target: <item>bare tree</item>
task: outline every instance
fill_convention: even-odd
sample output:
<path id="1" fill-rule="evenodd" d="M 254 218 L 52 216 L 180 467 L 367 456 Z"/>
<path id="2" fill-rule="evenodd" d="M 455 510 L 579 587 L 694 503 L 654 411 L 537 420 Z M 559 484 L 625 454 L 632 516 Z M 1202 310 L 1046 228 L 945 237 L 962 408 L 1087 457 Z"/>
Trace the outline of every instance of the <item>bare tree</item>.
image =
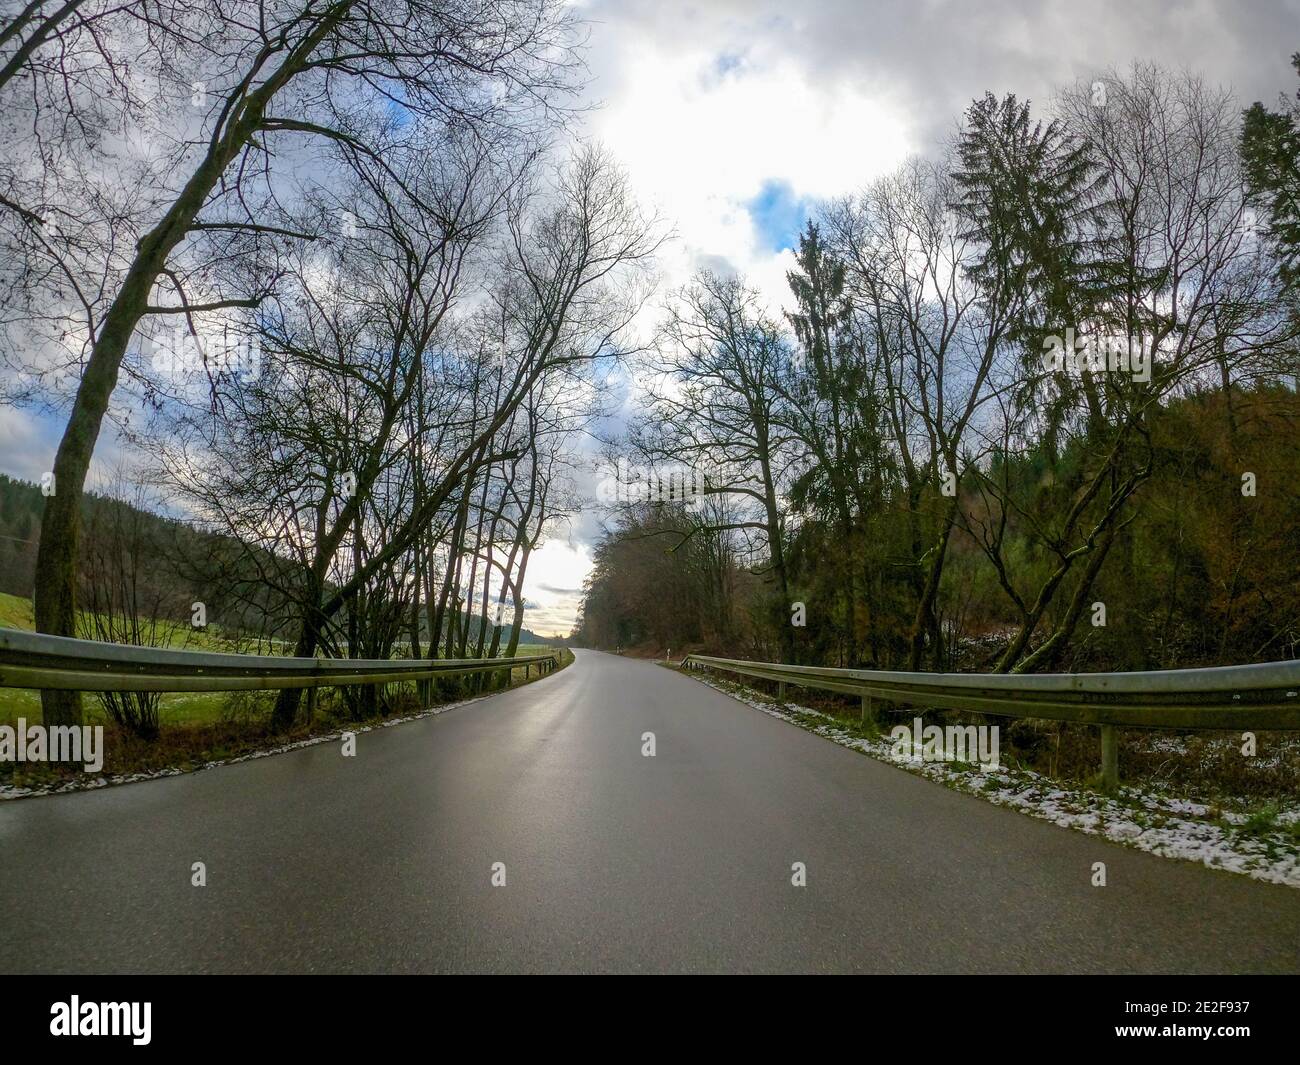
<path id="1" fill-rule="evenodd" d="M 787 340 L 781 328 L 762 308 L 759 294 L 739 280 L 704 272 L 670 304 L 658 355 L 652 363 L 647 388 L 652 398 L 648 414 L 633 430 L 634 453 L 650 464 L 680 464 L 700 477 L 703 498 L 722 494 L 741 504 L 733 509 L 698 510 L 673 526 L 682 531 L 678 543 L 699 533 L 713 535 L 734 530 L 753 537 L 767 558 L 762 570 L 772 584 L 768 608 L 783 654 L 788 659 L 794 655 L 793 633 L 786 614 L 792 607 L 785 549 L 784 493 L 791 435 L 778 416 L 778 381 L 788 360 Z"/>
<path id="2" fill-rule="evenodd" d="M 328 144 L 381 165 L 398 149 L 422 143 L 432 127 L 459 123 L 504 150 L 537 131 L 537 118 L 570 83 L 572 22 L 562 6 L 549 1 L 431 4 L 416 0 L 351 0 L 295 5 L 284 12 L 260 2 L 215 2 L 186 16 L 168 31 L 188 65 L 202 74 L 193 95 L 209 102 L 198 125 L 182 122 L 169 152 L 156 152 L 149 197 L 129 216 L 136 230 L 130 243 L 111 224 L 98 266 L 92 249 L 83 260 L 94 291 L 68 269 L 69 255 L 50 255 L 45 289 L 75 289 L 82 309 L 78 343 L 85 354 L 65 431 L 52 467 L 58 489 L 47 501 L 37 566 L 35 610 L 39 630 L 67 634 L 73 628 L 78 505 L 91 457 L 137 326 L 150 315 L 181 314 L 193 330 L 195 317 L 257 306 L 265 296 L 266 277 L 257 277 L 253 292 L 207 294 L 202 266 L 279 241 L 312 237 L 279 224 L 279 158 L 302 159 L 301 145 Z M 40 129 L 76 123 L 82 114 L 84 92 L 37 93 Z M 39 209 L 8 195 L 5 202 L 29 245 L 48 245 Z M 55 47 L 52 32 L 41 39 L 24 62 L 32 77 L 16 76 L 3 91 L 21 93 L 27 80 L 39 90 L 52 84 L 36 70 L 43 49 Z M 42 693 L 48 721 L 75 721 L 80 715 L 76 695 Z M 153 26 L 157 8 L 145 4 L 123 8 L 115 17 Z M 65 87 L 76 82 L 76 70 L 63 71 Z"/>
<path id="3" fill-rule="evenodd" d="M 915 608 L 910 640 L 910 669 L 920 669 L 928 644 L 933 662 L 943 660 L 943 640 L 936 608 L 963 476 L 978 459 L 978 442 L 973 431 L 989 401 L 1006 385 L 1000 370 L 1002 353 L 1018 309 L 1016 292 L 985 293 L 970 278 L 976 248 L 951 209 L 955 194 L 950 163 L 934 164 L 917 160 L 868 188 L 858 199 L 833 206 L 825 221 L 833 250 L 844 260 L 863 353 L 884 386 L 886 422 L 905 488 L 903 503 L 909 532 L 911 577 Z"/>

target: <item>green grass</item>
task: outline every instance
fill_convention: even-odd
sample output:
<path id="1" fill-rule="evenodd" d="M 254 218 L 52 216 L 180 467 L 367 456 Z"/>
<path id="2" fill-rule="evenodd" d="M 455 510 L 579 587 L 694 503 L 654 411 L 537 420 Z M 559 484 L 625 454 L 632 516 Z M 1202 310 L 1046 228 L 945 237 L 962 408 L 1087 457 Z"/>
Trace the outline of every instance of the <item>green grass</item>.
<path id="1" fill-rule="evenodd" d="M 210 723 L 220 718 L 228 694 L 223 692 L 199 693 L 165 693 L 162 697 L 160 711 L 162 726 L 170 726 Z M 39 694 L 34 690 L 2 688 L 0 692 L 0 724 L 14 725 L 21 716 L 31 725 L 41 720 L 41 706 Z M 83 695 L 83 706 L 87 724 L 105 724 L 109 721 L 97 697 L 91 693 Z"/>
<path id="2" fill-rule="evenodd" d="M 204 630 L 197 630 L 182 622 L 160 621 L 159 626 L 160 635 L 166 638 L 162 646 L 200 650 L 229 650 L 231 641 L 218 626 L 211 626 Z M 34 631 L 34 618 L 31 600 L 0 592 L 0 627 Z M 84 623 L 89 616 L 82 612 L 80 620 Z"/>
<path id="3" fill-rule="evenodd" d="M 225 701 L 225 693 L 169 693 L 163 695 L 161 709 L 163 725 L 178 725 L 210 722 L 219 716 Z M 196 630 L 177 622 L 163 622 L 161 627 L 167 640 L 166 646 L 199 650 L 228 650 L 229 641 L 218 630 Z M 39 721 L 41 715 L 39 694 L 34 690 L 0 688 L 0 724 L 14 724 L 19 717 L 26 718 L 29 723 Z M 0 627 L 31 631 L 35 628 L 32 603 L 27 599 L 0 592 Z M 86 694 L 83 699 L 88 724 L 106 723 L 107 718 L 94 694 Z"/>
<path id="4" fill-rule="evenodd" d="M 230 692 L 202 692 L 198 693 L 163 693 L 160 714 L 163 727 L 205 725 L 219 721 L 229 701 Z M 182 623 L 166 622 L 162 624 L 170 647 L 204 650 L 230 651 L 234 642 L 215 626 L 196 631 Z M 41 715 L 40 697 L 35 690 L 0 688 L 0 724 L 15 725 L 20 716 L 30 723 L 39 722 Z M 0 593 L 0 627 L 34 630 L 34 623 L 31 600 Z M 95 694 L 88 693 L 82 698 L 88 724 L 105 724 L 108 720 Z M 551 653 L 553 647 L 543 644 L 519 644 L 516 657 L 539 656 Z M 512 670 L 512 683 L 522 682 L 524 675 L 523 667 Z M 572 652 L 562 651 L 570 661 Z"/>
<path id="5" fill-rule="evenodd" d="M 30 630 L 34 630 L 34 621 L 31 600 L 5 594 L 0 592 L 0 627 Z"/>
<path id="6" fill-rule="evenodd" d="M 1240 826 L 1238 830 L 1246 834 L 1261 835 L 1266 834 L 1274 830 L 1280 813 L 1279 807 L 1271 804 L 1254 810 Z"/>
<path id="7" fill-rule="evenodd" d="M 41 705 L 38 692 L 30 690 L 5 688 L 0 690 L 0 724 L 15 725 L 19 717 L 24 718 L 30 723 L 39 722 L 41 715 Z"/>

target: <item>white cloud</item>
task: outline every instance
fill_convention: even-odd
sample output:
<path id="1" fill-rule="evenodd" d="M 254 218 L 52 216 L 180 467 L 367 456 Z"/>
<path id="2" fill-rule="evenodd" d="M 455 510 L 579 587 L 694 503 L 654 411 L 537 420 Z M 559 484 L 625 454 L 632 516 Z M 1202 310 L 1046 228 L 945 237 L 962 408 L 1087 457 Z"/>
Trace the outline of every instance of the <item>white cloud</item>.
<path id="1" fill-rule="evenodd" d="M 582 598 L 582 584 L 592 565 L 591 551 L 587 545 L 556 539 L 544 544 L 531 556 L 524 584 L 524 594 L 529 607 L 524 616 L 524 626 L 543 636 L 567 636 L 572 629 Z"/>
<path id="2" fill-rule="evenodd" d="M 898 164 L 912 149 L 901 107 L 884 93 L 869 93 L 861 86 L 839 78 L 816 83 L 803 66 L 780 53 L 770 41 L 714 42 L 691 33 L 692 45 L 683 45 L 680 34 L 662 38 L 629 35 L 616 23 L 595 27 L 592 48 L 601 50 L 607 75 L 598 74 L 592 90 L 604 105 L 587 119 L 589 132 L 608 146 L 626 168 L 636 193 L 675 224 L 679 239 L 664 257 L 665 282 L 670 288 L 685 282 L 702 261 L 723 260 L 758 284 L 775 303 L 784 297 L 787 262 L 760 232 L 748 205 L 772 182 L 786 186 L 796 198 L 809 200 L 844 193 Z"/>
<path id="3" fill-rule="evenodd" d="M 62 428 L 62 418 L 41 417 L 28 410 L 0 404 L 0 470 L 15 478 L 39 484 L 43 475 L 52 470 Z M 87 477 L 86 489 L 96 492 L 107 492 L 114 487 L 120 471 L 129 467 L 130 459 L 112 422 L 106 420 L 103 427 Z"/>
<path id="4" fill-rule="evenodd" d="M 766 187 L 779 186 L 797 203 L 846 193 L 895 166 L 917 147 L 909 139 L 903 105 L 882 86 L 844 77 L 821 78 L 789 51 L 770 21 L 757 26 L 696 11 L 687 23 L 670 16 L 659 22 L 645 8 L 592 11 L 591 55 L 596 76 L 589 93 L 601 106 L 586 117 L 586 133 L 608 147 L 624 168 L 639 199 L 674 225 L 678 237 L 660 256 L 663 294 L 685 284 L 700 267 L 735 270 L 758 288 L 776 309 L 788 301 L 785 273 L 794 266 L 791 252 L 778 249 L 750 208 Z M 568 633 L 581 603 L 581 585 L 592 565 L 588 546 L 552 541 L 533 557 L 527 582 L 528 626 L 541 633 Z M 585 539 L 597 535 L 601 525 L 586 513 L 574 523 L 574 534 Z M 575 590 L 564 596 L 542 590 L 542 585 Z"/>
<path id="5" fill-rule="evenodd" d="M 12 477 L 39 483 L 42 474 L 52 468 L 54 450 L 46 438 L 50 435 L 48 426 L 34 418 L 25 411 L 0 405 L 0 467 Z"/>

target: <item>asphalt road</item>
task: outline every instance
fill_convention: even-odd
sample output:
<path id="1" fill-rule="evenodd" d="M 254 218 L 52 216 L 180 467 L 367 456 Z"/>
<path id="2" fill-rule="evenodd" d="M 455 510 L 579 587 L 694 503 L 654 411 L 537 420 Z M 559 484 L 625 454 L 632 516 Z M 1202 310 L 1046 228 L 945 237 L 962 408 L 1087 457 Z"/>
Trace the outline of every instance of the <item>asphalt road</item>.
<path id="1" fill-rule="evenodd" d="M 1300 972 L 1300 892 L 1119 847 L 987 804 L 832 744 L 652 664 L 581 651 L 574 665 L 537 683 L 428 719 L 361 735 L 355 759 L 332 743 L 199 773 L 89 792 L 0 803 L 0 969 L 6 972 L 855 971 L 880 972 Z M 1108 865 L 1108 887 L 1090 886 L 1095 861 Z M 190 886 L 194 861 L 206 863 L 207 887 Z M 807 866 L 807 886 L 791 886 L 793 862 Z M 642 756 L 644 732 L 655 733 L 656 756 Z M 491 885 L 497 862 L 505 865 L 505 886 Z"/>

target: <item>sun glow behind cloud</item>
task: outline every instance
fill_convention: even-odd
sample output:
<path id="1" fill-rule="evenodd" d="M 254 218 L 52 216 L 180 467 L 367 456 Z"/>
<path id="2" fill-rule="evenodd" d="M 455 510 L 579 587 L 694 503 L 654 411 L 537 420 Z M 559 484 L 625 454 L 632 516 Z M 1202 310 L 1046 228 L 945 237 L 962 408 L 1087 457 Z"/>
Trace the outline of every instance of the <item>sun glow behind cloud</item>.
<path id="1" fill-rule="evenodd" d="M 524 593 L 527 604 L 523 625 L 542 636 L 569 636 L 582 600 L 582 584 L 592 565 L 591 551 L 587 545 L 569 542 L 562 539 L 553 539 L 541 546 L 532 556 L 524 583 Z"/>
<path id="2" fill-rule="evenodd" d="M 815 84 L 803 67 L 773 52 L 769 43 L 682 46 L 681 39 L 665 40 L 613 33 L 607 41 L 597 26 L 592 46 L 617 51 L 612 74 L 597 77 L 592 91 L 604 105 L 588 117 L 589 132 L 607 145 L 624 165 L 638 194 L 674 223 L 679 238 L 663 257 L 666 287 L 681 285 L 701 266 L 744 273 L 775 302 L 783 302 L 789 256 L 771 224 L 779 217 L 786 233 L 792 212 L 804 211 L 815 199 L 847 193 L 899 163 L 911 150 L 905 117 L 887 98 L 867 95 L 859 85 L 833 80 Z"/>
<path id="3" fill-rule="evenodd" d="M 776 0 L 657 0 L 652 4 L 622 0 L 576 0 L 574 7 L 591 24 L 588 59 L 595 77 L 588 96 L 600 107 L 586 115 L 586 133 L 606 144 L 622 162 L 637 193 L 675 224 L 678 239 L 661 257 L 664 290 L 683 285 L 700 267 L 744 275 L 776 309 L 788 306 L 793 218 L 819 199 L 849 194 L 915 155 L 933 156 L 957 130 L 962 110 L 984 91 L 1011 92 L 1041 108 L 1060 85 L 1139 58 L 1195 69 L 1238 90 L 1241 101 L 1271 97 L 1290 80 L 1289 47 L 1277 44 L 1294 23 L 1300 0 L 1240 5 L 1193 3 L 1146 5 L 1117 0 L 1081 5 L 1071 0 L 985 0 L 978 5 L 959 0 L 821 0 L 796 6 Z"/>

